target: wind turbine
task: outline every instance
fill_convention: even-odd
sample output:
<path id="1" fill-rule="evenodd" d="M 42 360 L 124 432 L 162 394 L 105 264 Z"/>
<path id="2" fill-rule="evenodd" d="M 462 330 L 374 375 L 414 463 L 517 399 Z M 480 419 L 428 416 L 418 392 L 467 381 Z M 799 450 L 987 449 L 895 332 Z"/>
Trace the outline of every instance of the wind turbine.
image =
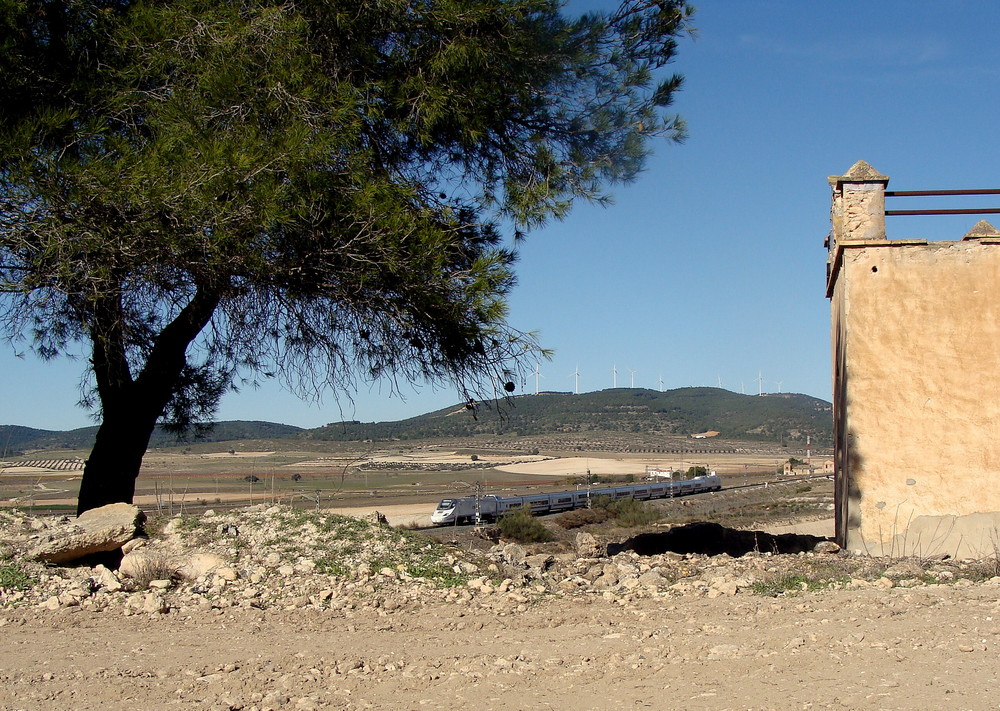
<path id="1" fill-rule="evenodd" d="M 630 368 L 626 369 L 629 370 L 630 374 L 630 388 L 634 388 L 634 377 L 637 371 L 634 370 Z"/>
<path id="2" fill-rule="evenodd" d="M 612 372 L 613 376 L 613 388 L 617 388 L 617 371 L 616 364 L 613 364 Z"/>
<path id="3" fill-rule="evenodd" d="M 574 394 L 579 394 L 579 379 L 580 375 L 578 365 L 574 372 L 570 374 L 570 377 L 575 377 L 575 387 Z"/>
<path id="4" fill-rule="evenodd" d="M 663 388 L 664 382 L 661 374 L 659 377 L 659 391 L 663 393 Z"/>
<path id="5" fill-rule="evenodd" d="M 760 397 L 763 393 L 762 388 L 762 384 L 764 381 L 761 370 L 758 372 L 758 376 L 756 379 L 758 383 L 758 386 L 759 390 L 758 394 Z"/>
<path id="6" fill-rule="evenodd" d="M 535 377 L 535 395 L 539 394 L 539 378 L 545 378 L 540 372 L 537 365 L 535 369 L 531 374 Z"/>
<path id="7" fill-rule="evenodd" d="M 721 374 L 717 374 L 717 387 L 720 389 L 724 388 L 723 387 L 723 380 L 722 382 Z"/>
<path id="8" fill-rule="evenodd" d="M 782 392 L 781 387 L 783 383 L 783 381 L 776 381 L 777 389 L 777 393 L 781 393 Z"/>

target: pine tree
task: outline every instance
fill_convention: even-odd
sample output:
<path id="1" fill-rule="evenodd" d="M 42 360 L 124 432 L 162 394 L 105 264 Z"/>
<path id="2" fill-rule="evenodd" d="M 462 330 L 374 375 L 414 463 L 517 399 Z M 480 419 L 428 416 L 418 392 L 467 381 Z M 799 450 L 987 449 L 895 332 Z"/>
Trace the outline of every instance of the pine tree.
<path id="1" fill-rule="evenodd" d="M 682 138 L 681 120 L 665 111 L 682 80 L 653 77 L 675 54 L 677 38 L 689 30 L 691 11 L 682 1 L 629 0 L 613 14 L 567 18 L 554 0 L 145 0 L 0 0 L 0 323 L 11 340 L 28 340 L 41 358 L 55 358 L 81 342 L 90 351 L 88 405 L 98 408 L 101 425 L 84 473 L 78 511 L 132 498 L 143 454 L 158 420 L 183 430 L 209 420 L 224 391 L 248 379 L 274 376 L 305 395 L 327 387 L 347 391 L 360 379 L 453 381 L 468 397 L 494 396 L 496 385 L 539 349 L 534 337 L 506 324 L 506 296 L 514 282 L 515 251 L 502 240 L 498 224 L 512 224 L 516 236 L 566 213 L 574 199 L 606 201 L 605 186 L 635 178 L 653 137 Z"/>

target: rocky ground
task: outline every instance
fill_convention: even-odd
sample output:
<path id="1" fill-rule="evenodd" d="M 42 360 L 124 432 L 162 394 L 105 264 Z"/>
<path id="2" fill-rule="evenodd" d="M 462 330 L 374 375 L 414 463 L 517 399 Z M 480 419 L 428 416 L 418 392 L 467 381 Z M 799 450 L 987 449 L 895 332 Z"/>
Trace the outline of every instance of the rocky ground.
<path id="1" fill-rule="evenodd" d="M 32 553 L 66 534 L 68 523 L 0 512 L 0 711 L 147 707 L 233 710 L 302 709 L 542 708 L 573 709 L 1000 708 L 996 658 L 1000 643 L 1000 573 L 996 561 L 894 560 L 849 556 L 814 538 L 755 535 L 706 524 L 655 530 L 644 537 L 608 539 L 574 531 L 560 543 L 523 545 L 497 540 L 495 531 L 446 535 L 446 543 L 371 521 L 271 505 L 147 523 L 148 535 L 125 544 L 123 560 L 56 566 L 31 561 Z M 723 549 L 742 555 L 708 554 Z"/>

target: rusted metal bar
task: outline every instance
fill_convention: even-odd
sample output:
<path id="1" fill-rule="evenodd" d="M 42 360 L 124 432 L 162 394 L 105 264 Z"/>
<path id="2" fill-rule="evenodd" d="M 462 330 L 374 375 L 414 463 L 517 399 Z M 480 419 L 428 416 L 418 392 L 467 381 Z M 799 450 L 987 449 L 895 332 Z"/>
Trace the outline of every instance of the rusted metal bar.
<path id="1" fill-rule="evenodd" d="M 900 215 L 962 215 L 985 214 L 1000 214 L 1000 208 L 986 208 L 984 209 L 953 209 L 931 210 L 886 210 L 884 214 L 887 216 Z"/>
<path id="2" fill-rule="evenodd" d="M 884 196 L 889 197 L 931 196 L 977 195 L 987 195 L 1000 194 L 1000 189 L 972 189 L 970 190 L 939 190 L 917 191 L 886 191 Z"/>

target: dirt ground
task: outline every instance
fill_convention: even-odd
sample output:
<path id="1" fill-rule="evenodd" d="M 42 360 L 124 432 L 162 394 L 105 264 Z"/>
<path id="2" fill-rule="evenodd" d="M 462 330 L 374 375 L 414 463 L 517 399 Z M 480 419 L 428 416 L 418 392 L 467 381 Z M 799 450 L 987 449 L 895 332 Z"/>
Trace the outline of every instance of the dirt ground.
<path id="1" fill-rule="evenodd" d="M 625 606 L 599 599 L 552 599 L 506 615 L 482 615 L 451 603 L 395 614 L 375 610 L 353 615 L 303 610 L 270 612 L 240 609 L 184 616 L 124 617 L 71 608 L 57 613 L 27 610 L 0 612 L 0 710 L 66 710 L 146 708 L 223 709 L 452 709 L 460 706 L 493 709 L 991 709 L 999 707 L 997 652 L 1000 644 L 998 586 L 978 585 L 812 592 L 790 598 L 732 597 L 647 601 Z"/>
<path id="2" fill-rule="evenodd" d="M 542 595 L 521 606 L 489 609 L 467 601 L 432 601 L 397 610 L 359 606 L 354 609 L 275 608 L 173 609 L 167 614 L 124 614 L 75 606 L 52 610 L 34 606 L 0 609 L 0 711 L 47 711 L 150 708 L 243 711 L 334 709 L 382 709 L 403 711 L 465 707 L 502 710 L 557 709 L 569 711 L 636 709 L 1000 709 L 1000 578 L 984 582 L 790 591 L 776 597 L 745 593 L 715 596 L 688 594 L 630 600 L 615 597 Z M 377 508 L 397 526 L 429 514 L 426 504 Z M 830 519 L 770 528 L 775 533 L 832 534 Z"/>

